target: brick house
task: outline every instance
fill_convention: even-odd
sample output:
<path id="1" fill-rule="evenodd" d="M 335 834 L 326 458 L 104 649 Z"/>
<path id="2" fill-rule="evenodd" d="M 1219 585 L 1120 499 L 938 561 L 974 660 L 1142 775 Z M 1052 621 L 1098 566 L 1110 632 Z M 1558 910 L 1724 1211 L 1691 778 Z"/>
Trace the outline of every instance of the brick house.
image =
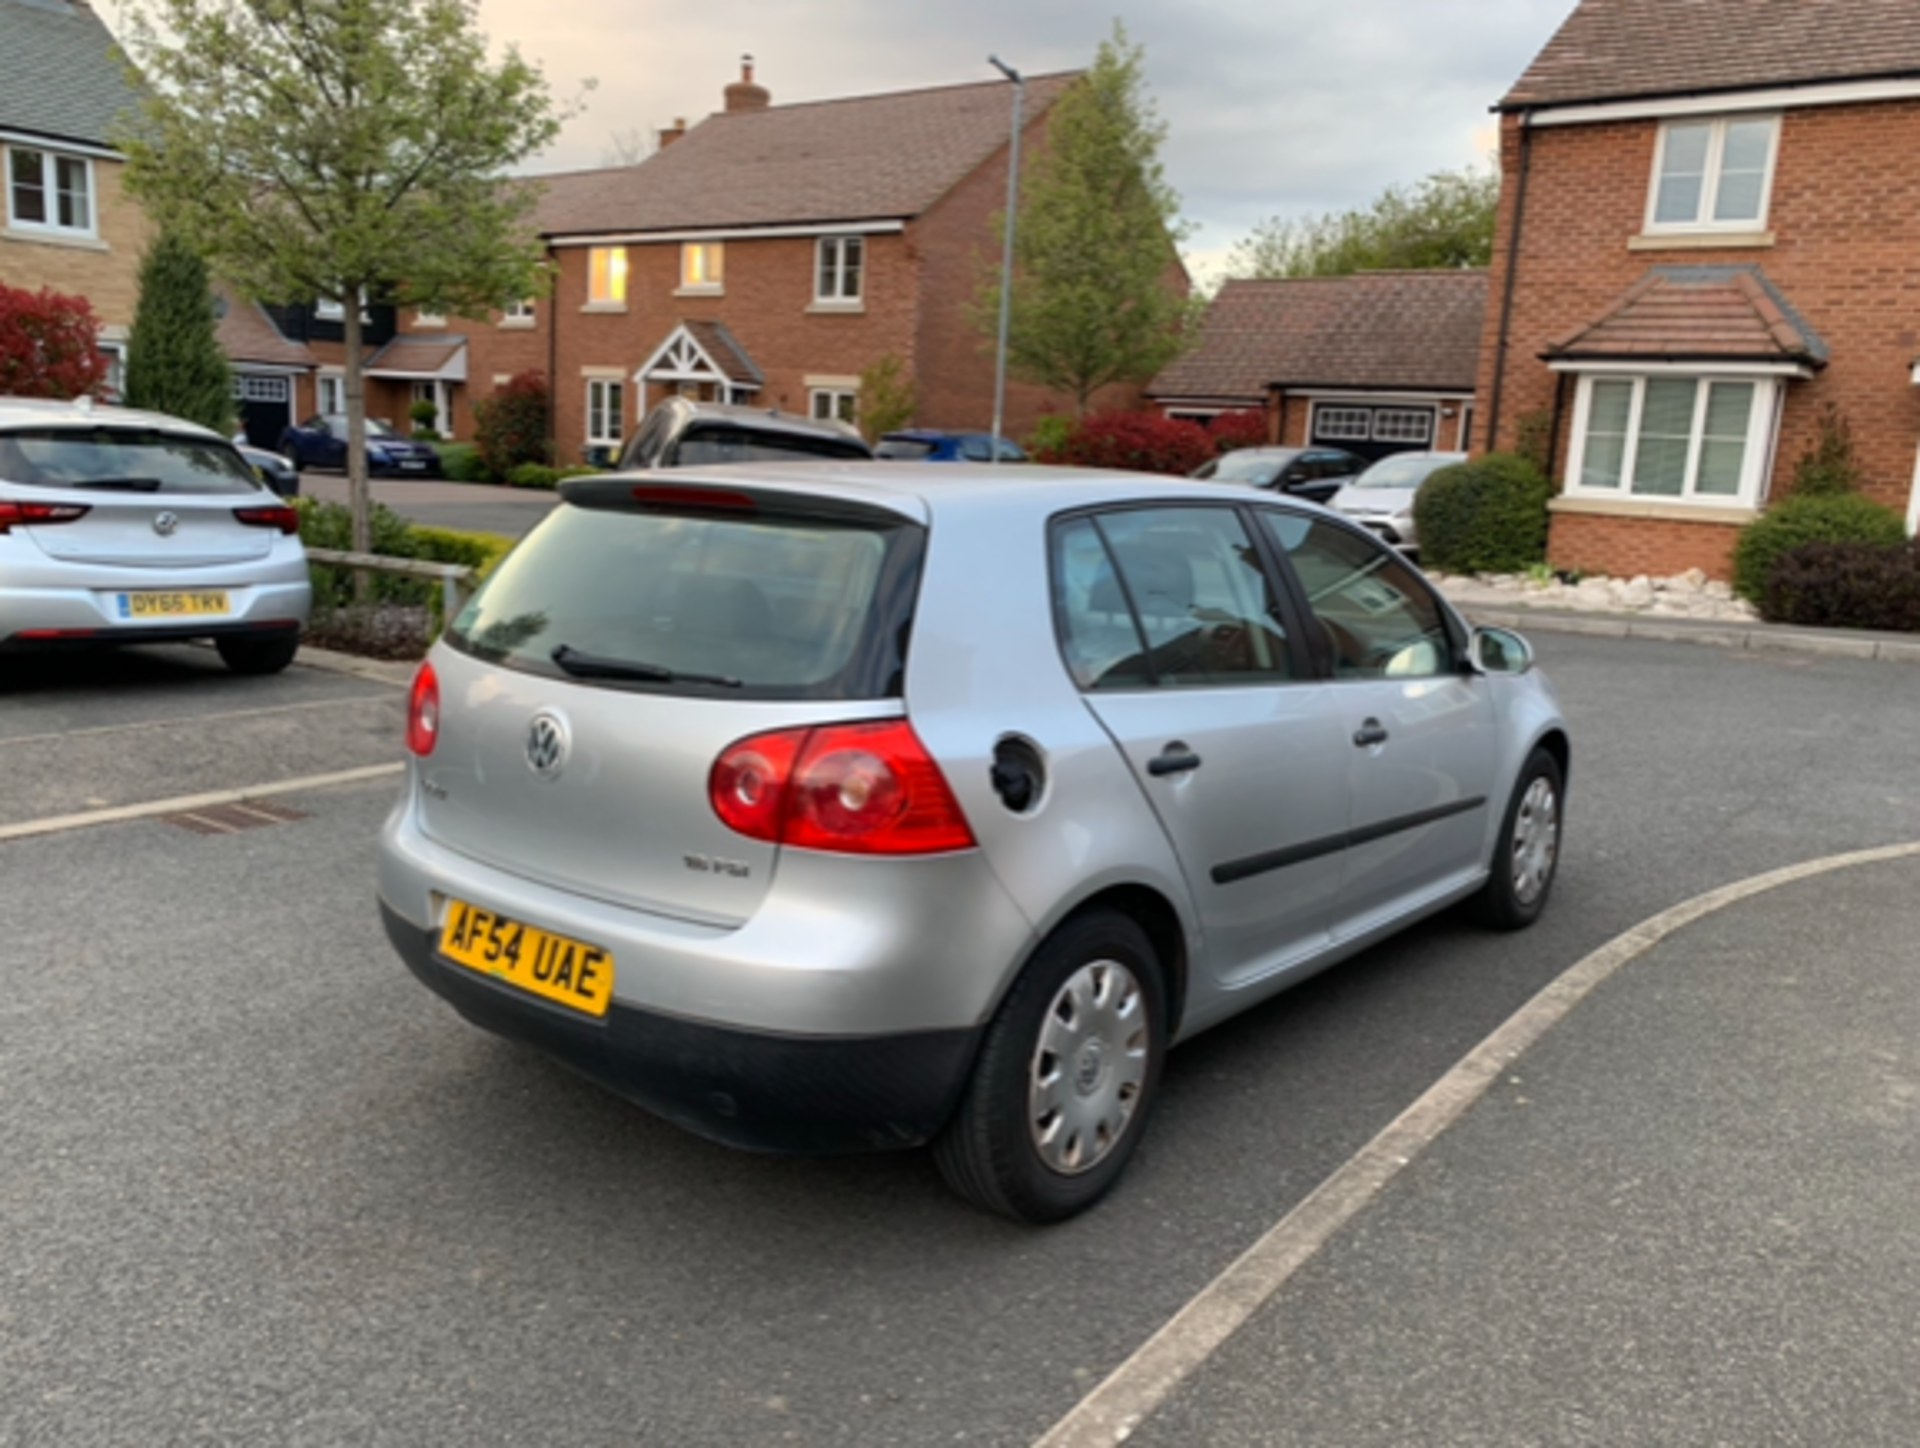
<path id="1" fill-rule="evenodd" d="M 1912 175 L 1920 146 L 1920 9 L 1901 0 L 1713 0 L 1583 0 L 1499 105 L 1503 185 L 1479 375 L 1489 447 L 1511 448 L 1524 432 L 1546 438 L 1556 481 L 1549 554 L 1554 565 L 1619 576 L 1672 574 L 1694 566 L 1726 579 L 1736 532 L 1790 481 L 1796 461 L 1816 442 L 1829 404 L 1850 424 L 1868 494 L 1920 520 L 1920 365 L 1920 194 Z"/>
<path id="2" fill-rule="evenodd" d="M 109 142 L 113 121 L 136 101 L 113 54 L 114 38 L 85 0 L 0 0 L 0 177 L 4 177 L 5 201 L 0 223 L 0 280 L 11 286 L 86 297 L 100 322 L 103 349 L 121 359 L 137 302 L 139 264 L 149 234 L 143 214 L 121 190 L 122 158 Z"/>
<path id="3" fill-rule="evenodd" d="M 538 368 L 553 379 L 557 456 L 567 462 L 617 445 L 650 406 L 672 393 L 850 420 L 861 370 L 891 354 L 916 385 L 920 426 L 985 429 L 992 415 L 993 356 L 964 314 L 982 267 L 998 267 L 1001 240 L 992 218 L 1005 205 L 1012 91 L 1003 80 L 776 107 L 748 65 L 724 93 L 725 108 L 695 125 L 663 131 L 659 151 L 635 166 L 549 176 L 536 218 L 555 269 L 552 295 L 468 328 L 470 394 L 481 399 L 513 373 Z M 1028 157 L 1043 135 L 1049 108 L 1075 77 L 1060 73 L 1027 80 L 1023 146 Z M 1009 382 L 1006 431 L 1020 435 L 1055 401 L 1043 389 Z M 1137 390 L 1110 389 L 1109 406 L 1137 401 Z M 471 429 L 471 413 L 455 409 L 458 428 Z"/>
<path id="4" fill-rule="evenodd" d="M 1208 307 L 1197 346 L 1167 368 L 1145 388 L 1146 397 L 1168 415 L 1204 421 L 1225 411 L 1264 408 L 1271 442 L 1290 446 L 1327 445 L 1372 458 L 1398 451 L 1464 449 L 1471 439 L 1474 389 L 1487 296 L 1487 273 L 1475 269 L 1365 273 L 1341 277 L 1227 281 Z"/>

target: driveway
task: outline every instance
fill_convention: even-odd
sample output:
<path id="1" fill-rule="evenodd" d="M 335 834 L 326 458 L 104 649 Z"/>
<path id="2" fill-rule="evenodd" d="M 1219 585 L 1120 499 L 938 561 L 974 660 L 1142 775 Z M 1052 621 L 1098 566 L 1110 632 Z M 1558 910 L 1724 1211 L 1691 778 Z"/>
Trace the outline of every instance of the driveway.
<path id="1" fill-rule="evenodd" d="M 524 536 L 558 503 L 554 492 L 424 479 L 376 478 L 369 480 L 373 499 L 399 512 L 410 521 L 437 527 L 494 533 L 513 538 Z M 349 483 L 343 474 L 308 471 L 301 474 L 301 493 L 324 502 L 346 503 Z"/>
<path id="2" fill-rule="evenodd" d="M 1546 986 L 1638 923 L 1703 892 L 1808 859 L 1920 837 L 1920 756 L 1911 669 L 1874 662 L 1540 632 L 1534 638 L 1577 730 L 1565 861 L 1553 907 L 1534 931 L 1501 937 L 1441 918 L 1199 1038 L 1172 1055 L 1160 1111 L 1120 1191 L 1091 1215 L 1043 1232 L 973 1213 L 945 1193 L 925 1155 L 810 1160 L 748 1156 L 701 1142 L 460 1021 L 399 967 L 376 921 L 371 841 L 394 795 L 402 683 L 298 667 L 276 680 L 232 681 L 199 649 L 0 670 L 9 826 L 0 826 L 1 1149 L 10 1165 L 0 1189 L 0 1443 L 291 1443 L 1027 1444 L 1038 1438 Z M 1685 1297 L 1684 1263 L 1788 1265 L 1796 1283 L 1871 1284 L 1874 1219 L 1846 1238 L 1811 1216 L 1821 1185 L 1877 1181 L 1873 1203 L 1913 1199 L 1910 1151 L 1834 1159 L 1811 1119 L 1782 1123 L 1813 1235 L 1768 1239 L 1727 1197 L 1765 1174 L 1715 1124 L 1772 1109 L 1765 1089 L 1914 1040 L 1912 1016 L 1822 957 L 1843 940 L 1882 953 L 1920 928 L 1911 871 L 1780 893 L 1778 910 L 1675 936 L 1572 1011 L 1462 1123 L 1162 1405 L 1148 1442 L 1274 1441 L 1296 1401 L 1317 1442 L 1419 1437 L 1426 1407 L 1457 1441 L 1698 1441 L 1640 1417 L 1552 1417 L 1555 1385 L 1587 1341 L 1578 1408 L 1623 1384 L 1657 1349 L 1627 1345 L 1642 1320 L 1578 1296 L 1605 1290 L 1637 1241 L 1669 1302 Z M 1910 1338 L 1821 1369 L 1840 1340 L 1775 1311 L 1782 1352 L 1731 1351 L 1714 1391 L 1821 1401 L 1843 1367 L 1858 1398 L 1840 1441 L 1873 1442 L 1876 1425 L 1911 1420 L 1911 1386 L 1885 1366 Z M 264 784 L 283 810 L 203 831 L 173 799 Z M 1899 1112 L 1914 1073 L 1904 1056 L 1884 1064 L 1876 1109 Z M 1910 1298 L 1911 1237 L 1893 1236 L 1886 1286 Z M 1744 1065 L 1731 1098 L 1711 1093 L 1719 1036 Z M 1888 922 L 1847 936 L 1816 927 L 1819 908 Z M 1843 1057 L 1820 1054 L 1839 1029 L 1879 1031 Z M 1851 1076 L 1808 1110 L 1859 1107 Z M 1740 1171 L 1695 1193 L 1685 1163 Z M 36 827 L 50 816 L 111 809 L 90 827 Z M 1741 1441 L 1768 1437 L 1762 1418 L 1729 1419 Z M 1804 1021 L 1809 1048 L 1765 1065 Z"/>

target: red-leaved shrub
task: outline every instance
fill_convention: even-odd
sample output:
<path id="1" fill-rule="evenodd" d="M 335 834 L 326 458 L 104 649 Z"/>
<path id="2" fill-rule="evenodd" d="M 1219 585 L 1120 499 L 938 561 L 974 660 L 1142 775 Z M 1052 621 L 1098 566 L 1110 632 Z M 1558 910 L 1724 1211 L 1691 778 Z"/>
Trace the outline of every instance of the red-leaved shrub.
<path id="1" fill-rule="evenodd" d="M 109 359 L 98 350 L 99 325 L 86 298 L 60 294 L 44 287 L 37 293 L 0 284 L 0 395 L 64 399 L 99 393 L 108 376 Z"/>
<path id="2" fill-rule="evenodd" d="M 1768 571 L 1760 603 L 1761 616 L 1769 621 L 1806 626 L 1920 632 L 1920 545 L 1912 540 L 1898 544 L 1851 542 L 1815 542 L 1802 544 L 1779 554 Z"/>
<path id="3" fill-rule="evenodd" d="M 476 403 L 475 445 L 483 468 L 494 481 L 505 481 L 516 467 L 529 463 L 551 464 L 548 434 L 551 397 L 546 375 L 534 369 L 516 374 L 490 396 Z"/>
<path id="4" fill-rule="evenodd" d="M 1207 427 L 1217 449 L 1222 453 L 1241 448 L 1267 446 L 1269 441 L 1268 420 L 1264 411 L 1256 407 L 1222 413 L 1212 418 Z"/>
<path id="5" fill-rule="evenodd" d="M 1149 413 L 1116 411 L 1092 415 L 1078 422 L 1061 445 L 1036 455 L 1039 461 L 1073 466 L 1186 476 L 1217 454 L 1208 430 L 1193 422 Z"/>

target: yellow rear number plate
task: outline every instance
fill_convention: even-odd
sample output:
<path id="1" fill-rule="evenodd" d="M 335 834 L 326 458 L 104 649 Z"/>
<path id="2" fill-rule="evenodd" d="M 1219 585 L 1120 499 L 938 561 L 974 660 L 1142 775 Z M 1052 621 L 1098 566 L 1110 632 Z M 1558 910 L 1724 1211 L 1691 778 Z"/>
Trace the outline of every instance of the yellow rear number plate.
<path id="1" fill-rule="evenodd" d="M 182 592 L 131 592 L 118 595 L 119 611 L 122 617 L 140 619 L 164 617 L 220 615 L 230 612 L 227 592 L 223 590 Z"/>
<path id="2" fill-rule="evenodd" d="M 438 950 L 448 959 L 537 995 L 593 1016 L 605 1015 L 609 1004 L 614 974 L 614 959 L 605 949 L 527 925 L 457 899 L 449 899 Z"/>

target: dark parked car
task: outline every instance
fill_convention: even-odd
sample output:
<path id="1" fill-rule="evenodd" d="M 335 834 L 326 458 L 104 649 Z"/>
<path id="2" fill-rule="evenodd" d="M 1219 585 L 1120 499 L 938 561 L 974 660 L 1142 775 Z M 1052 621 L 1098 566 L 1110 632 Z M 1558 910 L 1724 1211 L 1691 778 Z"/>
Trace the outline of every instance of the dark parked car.
<path id="1" fill-rule="evenodd" d="M 299 495 L 300 481 L 297 469 L 291 459 L 269 450 L 253 446 L 244 442 L 236 441 L 235 445 L 242 457 L 254 470 L 263 482 L 281 497 L 295 497 Z"/>
<path id="2" fill-rule="evenodd" d="M 1367 466 L 1366 460 L 1341 450 L 1322 447 L 1257 447 L 1236 449 L 1206 463 L 1191 475 L 1196 478 L 1252 486 L 1324 503 Z"/>
<path id="3" fill-rule="evenodd" d="M 769 409 L 695 401 L 674 396 L 654 406 L 622 451 L 617 465 L 622 469 L 647 469 L 752 462 L 848 459 L 869 460 L 874 453 L 856 431 L 839 421 L 813 419 Z"/>
<path id="4" fill-rule="evenodd" d="M 993 460 L 996 452 L 999 462 L 1015 463 L 1028 461 L 1027 454 L 1010 440 L 984 432 L 949 432 L 932 429 L 906 429 L 885 434 L 874 449 L 878 458 L 938 462 L 969 462 L 986 463 Z"/>
<path id="5" fill-rule="evenodd" d="M 298 426 L 286 429 L 281 436 L 280 449 L 298 468 L 346 468 L 348 440 L 348 419 L 343 413 L 312 416 Z M 438 477 L 442 475 L 439 453 L 433 447 L 403 437 L 386 424 L 372 417 L 366 420 L 367 459 L 370 473 L 403 476 Z"/>

